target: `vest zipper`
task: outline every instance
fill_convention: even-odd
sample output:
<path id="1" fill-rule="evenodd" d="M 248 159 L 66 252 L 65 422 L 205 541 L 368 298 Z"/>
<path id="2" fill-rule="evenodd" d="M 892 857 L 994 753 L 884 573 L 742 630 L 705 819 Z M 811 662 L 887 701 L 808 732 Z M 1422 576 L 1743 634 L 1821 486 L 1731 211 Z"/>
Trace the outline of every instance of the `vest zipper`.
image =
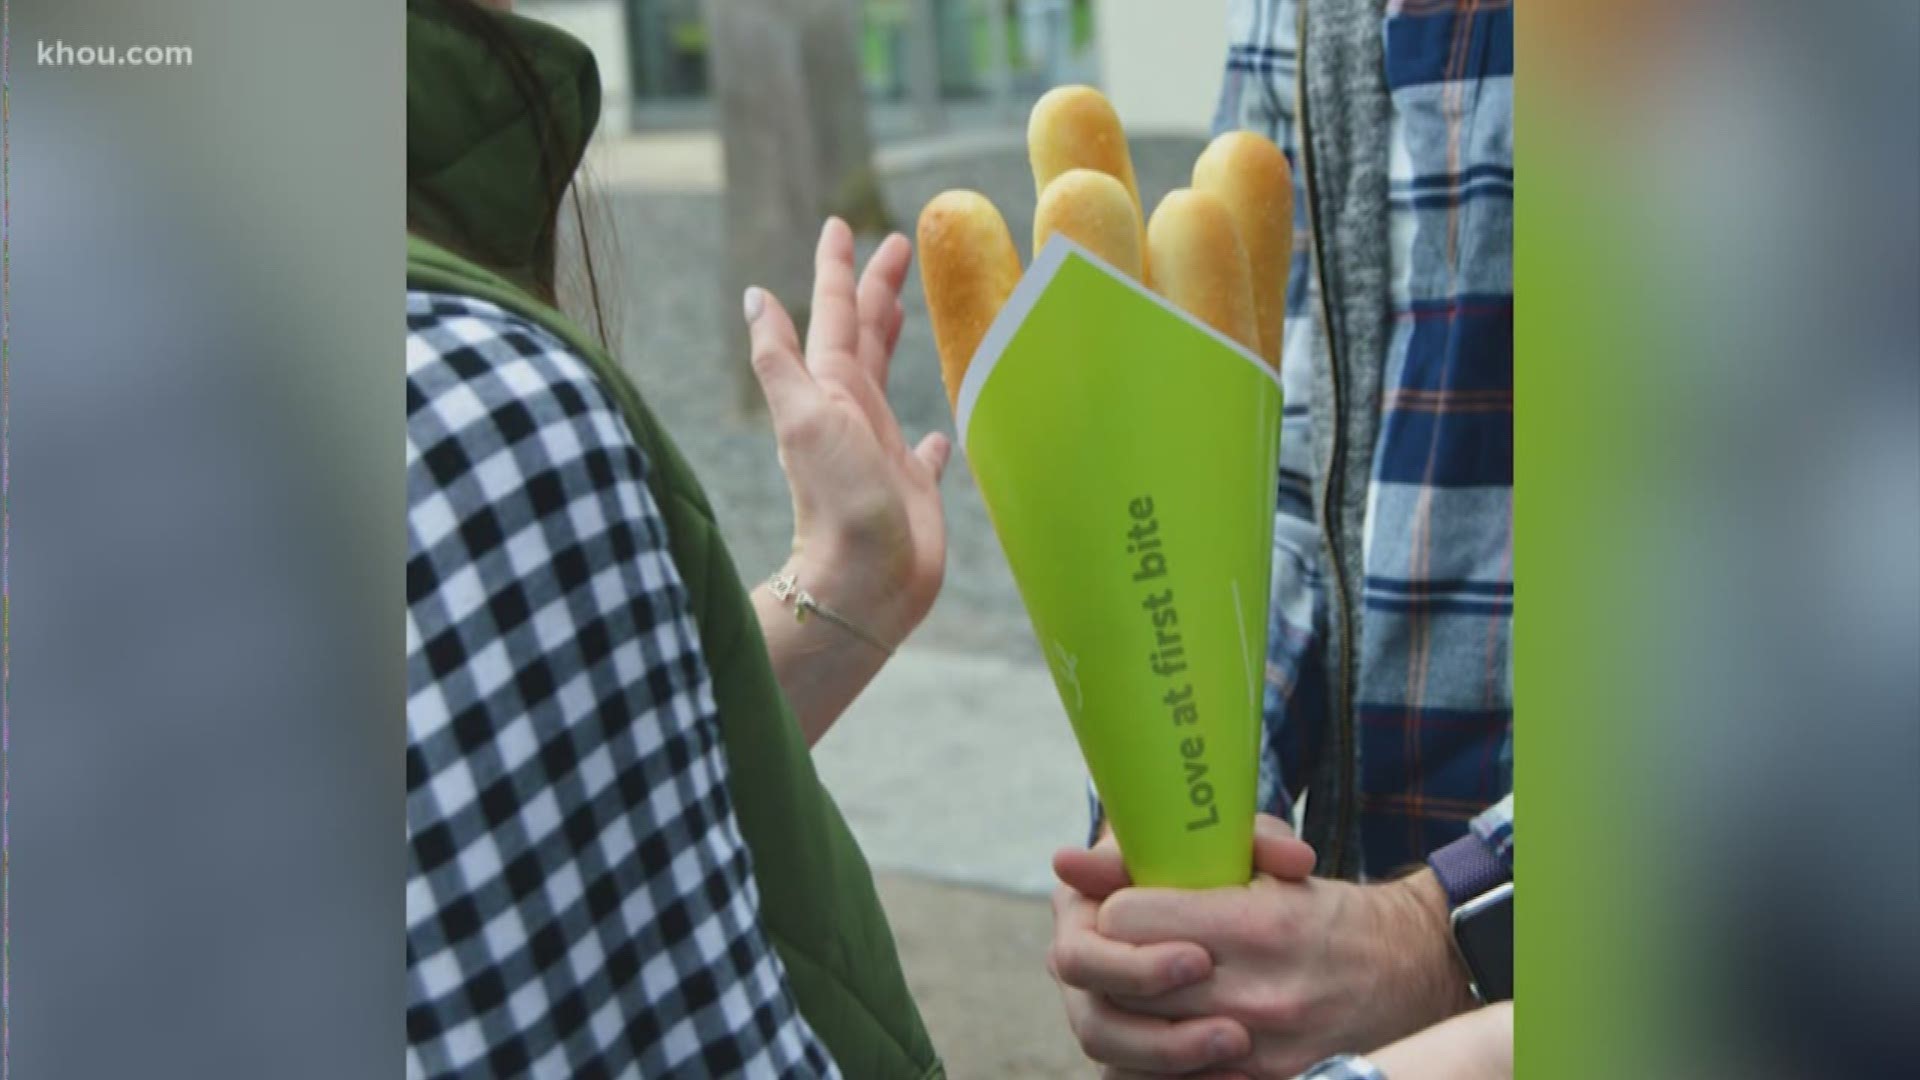
<path id="1" fill-rule="evenodd" d="M 1352 827 L 1357 782 L 1352 711 L 1353 638 L 1345 571 L 1339 555 L 1341 527 L 1337 501 L 1342 495 L 1345 426 L 1341 387 L 1339 357 L 1327 283 L 1325 250 L 1322 241 L 1315 186 L 1307 88 L 1307 0 L 1301 0 L 1297 14 L 1296 102 L 1299 121 L 1303 179 L 1306 191 L 1310 241 L 1319 288 L 1320 313 L 1328 350 L 1333 422 L 1330 455 L 1320 483 L 1320 525 L 1328 547 L 1333 612 L 1339 646 L 1339 660 L 1336 693 L 1333 703 L 1341 787 L 1334 801 L 1335 827 L 1328 862 L 1333 877 L 1348 877 L 1347 839 Z"/>

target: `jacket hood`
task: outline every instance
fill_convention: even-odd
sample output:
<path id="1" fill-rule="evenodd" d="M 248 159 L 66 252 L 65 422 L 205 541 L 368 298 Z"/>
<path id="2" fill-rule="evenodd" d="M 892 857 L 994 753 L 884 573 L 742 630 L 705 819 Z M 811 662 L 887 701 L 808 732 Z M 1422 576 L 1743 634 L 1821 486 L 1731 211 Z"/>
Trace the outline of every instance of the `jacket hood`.
<path id="1" fill-rule="evenodd" d="M 448 11 L 467 0 L 407 0 L 408 229 L 444 244 L 522 286 L 550 286 L 553 270 L 553 209 L 579 164 L 599 113 L 601 88 L 593 55 L 581 42 L 554 28 L 519 16 L 475 8 L 471 17 Z M 488 40 L 495 35 L 525 58 L 526 70 L 516 73 Z"/>

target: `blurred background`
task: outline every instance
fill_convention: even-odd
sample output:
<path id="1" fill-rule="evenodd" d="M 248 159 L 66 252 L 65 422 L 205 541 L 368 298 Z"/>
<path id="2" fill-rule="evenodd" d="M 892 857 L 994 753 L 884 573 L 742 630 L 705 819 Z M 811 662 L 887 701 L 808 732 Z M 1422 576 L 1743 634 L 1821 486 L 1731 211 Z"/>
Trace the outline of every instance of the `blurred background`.
<path id="1" fill-rule="evenodd" d="M 1215 76 L 1225 48 L 1225 3 L 1205 2 L 1182 5 L 1184 18 L 1168 19 L 1167 8 L 1123 0 L 803 0 L 793 3 L 712 5 L 701 0 L 520 0 L 514 10 L 565 28 L 595 49 L 607 95 L 601 127 L 606 134 L 671 130 L 712 131 L 716 123 L 715 97 L 737 29 L 724 8 L 740 9 L 766 38 L 808 36 L 806 63 L 833 63 L 831 89 L 813 68 L 813 94 L 834 93 L 833 108 L 865 108 L 864 121 L 880 136 L 924 135 L 941 128 L 1018 123 L 1031 101 L 1054 84 L 1099 81 L 1132 120 L 1151 126 L 1191 131 L 1212 106 L 1212 91 L 1187 80 Z M 1158 64 L 1129 62 L 1129 54 L 1150 49 Z"/>
<path id="2" fill-rule="evenodd" d="M 752 581 L 783 562 L 793 527 L 783 478 L 748 362 L 739 295 L 749 283 L 769 288 L 802 317 L 810 294 L 812 248 L 825 215 L 840 214 L 856 227 L 863 257 L 892 228 L 912 235 L 920 207 L 943 188 L 972 187 L 992 197 L 1025 249 L 1035 200 L 1024 140 L 1029 106 L 1052 85 L 1084 82 L 1102 87 L 1126 121 L 1144 198 L 1184 185 L 1207 138 L 1226 53 L 1225 0 L 1170 5 L 1114 0 L 812 0 L 775 4 L 678 0 L 518 0 L 516 12 L 564 27 L 595 50 L 605 92 L 602 119 L 579 189 L 612 345 L 704 482 L 741 571 Z M 1084 837 L 1084 769 L 963 455 L 958 454 L 943 483 L 951 537 L 947 582 L 929 620 L 815 752 L 822 772 L 878 872 L 909 976 L 936 1041 L 957 1077 L 1087 1076 L 1043 961 L 1050 934 L 1051 851 Z M 906 294 L 907 319 L 888 392 L 909 436 L 953 428 L 916 270 Z"/>

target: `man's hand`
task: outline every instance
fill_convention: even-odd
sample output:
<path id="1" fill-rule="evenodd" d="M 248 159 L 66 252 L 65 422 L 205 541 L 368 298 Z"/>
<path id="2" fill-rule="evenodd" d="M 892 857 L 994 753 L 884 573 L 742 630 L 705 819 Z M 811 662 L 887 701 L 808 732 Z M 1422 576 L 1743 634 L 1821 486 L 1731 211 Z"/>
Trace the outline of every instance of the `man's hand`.
<path id="1" fill-rule="evenodd" d="M 1312 851 L 1290 837 L 1277 819 L 1262 819 L 1255 855 L 1256 878 L 1246 887 L 1198 892 L 1117 887 L 1111 874 L 1095 877 L 1097 850 L 1056 856 L 1056 871 L 1068 885 L 1057 898 L 1053 968 L 1067 993 L 1069 1017 L 1089 1057 L 1148 1076 L 1209 1068 L 1228 1070 L 1220 1074 L 1286 1078 L 1327 1055 L 1381 1046 L 1471 1006 L 1463 975 L 1450 951 L 1444 895 L 1428 872 L 1397 882 L 1363 886 L 1309 877 Z M 1176 985 L 1129 986 L 1113 964 L 1065 962 L 1071 957 L 1169 955 L 1174 945 L 1195 945 L 1208 958 L 1203 975 Z M 1088 932 L 1085 905 L 1101 899 Z"/>
<path id="2" fill-rule="evenodd" d="M 1169 1018 L 1127 1011 L 1114 1005 L 1115 996 L 1131 1000 L 1157 1000 L 1203 985 L 1214 974 L 1213 960 L 1204 947 L 1180 940 L 1133 944 L 1108 938 L 1095 930 L 1101 903 L 1131 884 L 1115 842 L 1109 832 L 1091 850 L 1065 849 L 1055 855 L 1054 868 L 1062 883 L 1054 895 L 1055 935 L 1047 966 L 1061 987 L 1069 1022 L 1088 1057 L 1107 1066 L 1108 1077 L 1170 1075 L 1231 1076 L 1235 1073 L 1197 1073 L 1211 1064 L 1243 1058 L 1254 1050 L 1254 1039 L 1243 1022 L 1224 1016 Z M 1269 873 L 1283 873 L 1293 880 L 1304 880 L 1311 873 L 1315 854 L 1278 819 L 1263 814 L 1256 822 L 1255 863 Z"/>
<path id="3" fill-rule="evenodd" d="M 1291 881 L 1260 873 L 1246 888 L 1198 893 L 1144 889 L 1119 891 L 1101 906 L 1094 929 L 1105 939 L 1137 947 L 1176 940 L 1199 945 L 1212 956 L 1212 974 L 1207 980 L 1169 993 L 1139 997 L 1121 991 L 1110 996 L 1114 1007 L 1137 1016 L 1163 1018 L 1222 1017 L 1238 1021 L 1254 1037 L 1251 1054 L 1227 1063 L 1253 1077 L 1289 1077 L 1331 1053 L 1377 1048 L 1472 1006 L 1464 975 L 1451 953 L 1444 895 L 1428 871 L 1402 881 L 1361 885 L 1325 879 Z"/>

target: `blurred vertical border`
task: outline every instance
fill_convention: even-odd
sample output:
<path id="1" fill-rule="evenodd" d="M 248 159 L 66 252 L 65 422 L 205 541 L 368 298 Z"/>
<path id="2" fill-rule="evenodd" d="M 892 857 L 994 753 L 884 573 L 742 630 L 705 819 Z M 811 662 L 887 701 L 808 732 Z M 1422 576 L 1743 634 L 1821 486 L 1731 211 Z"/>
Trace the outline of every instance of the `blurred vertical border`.
<path id="1" fill-rule="evenodd" d="M 1535 6 L 1517 17 L 1516 157 L 1520 174 L 1515 217 L 1515 575 L 1525 614 L 1515 620 L 1517 867 L 1524 898 L 1516 904 L 1516 1075 L 1575 1078 L 1617 1075 L 1606 1061 L 1640 1057 L 1645 1020 L 1661 1011 L 1644 996 L 1663 981 L 1635 977 L 1653 970 L 1659 950 L 1641 935 L 1653 878 L 1635 838 L 1647 835 L 1656 816 L 1625 780 L 1640 740 L 1622 724 L 1636 714 L 1618 674 L 1637 670 L 1623 629 L 1636 623 L 1634 605 L 1645 602 L 1630 548 L 1634 477 L 1646 475 L 1634 410 L 1650 397 L 1634 384 L 1648 373 L 1640 366 L 1620 362 L 1643 327 L 1632 314 L 1644 291 L 1623 223 L 1629 198 L 1601 140 L 1567 113 L 1581 104 L 1578 89 L 1547 77 L 1552 13 Z"/>
<path id="2" fill-rule="evenodd" d="M 1526 6 L 1518 18 L 1516 269 L 1516 583 L 1524 597 L 1515 628 L 1519 845 L 1517 1075 L 1571 1080 L 1624 1076 L 1700 1078 L 1909 1075 L 1920 1050 L 1920 714 L 1920 303 L 1920 5 L 1904 0 L 1815 5 L 1777 0 L 1579 0 Z"/>
<path id="3" fill-rule="evenodd" d="M 404 478 L 404 7 L 386 0 L 167 0 L 55 0 L 8 5 L 8 361 L 6 597 L 8 1060 L 23 1076 L 354 1077 L 399 1073 L 404 1065 Z"/>
<path id="4" fill-rule="evenodd" d="M 9 1080 L 11 1072 L 11 502 L 11 64 L 11 0 L 0 0 L 0 1080 Z"/>

